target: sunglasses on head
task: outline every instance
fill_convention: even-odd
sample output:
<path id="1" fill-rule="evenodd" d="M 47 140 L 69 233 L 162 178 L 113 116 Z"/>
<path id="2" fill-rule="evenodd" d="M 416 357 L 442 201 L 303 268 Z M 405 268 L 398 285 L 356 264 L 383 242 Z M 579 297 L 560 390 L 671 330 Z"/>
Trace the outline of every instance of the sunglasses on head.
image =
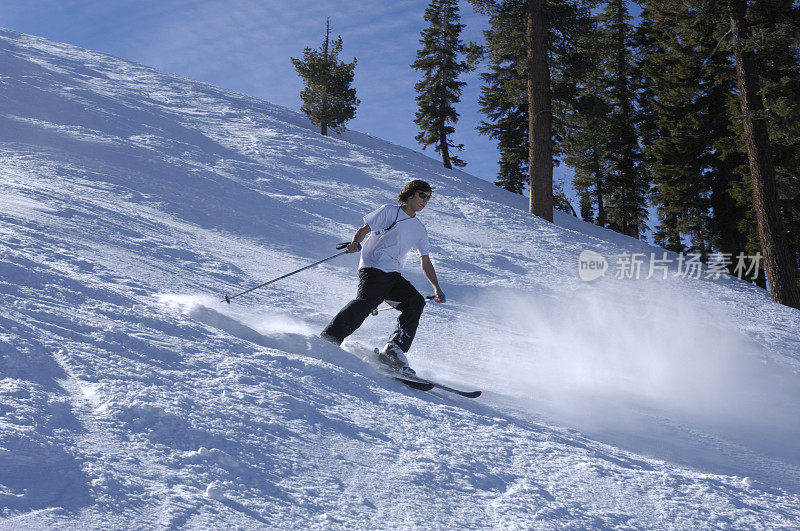
<path id="1" fill-rule="evenodd" d="M 430 193 L 426 193 L 421 191 L 417 191 L 417 193 L 421 199 L 426 200 L 428 200 L 431 196 L 431 194 Z"/>

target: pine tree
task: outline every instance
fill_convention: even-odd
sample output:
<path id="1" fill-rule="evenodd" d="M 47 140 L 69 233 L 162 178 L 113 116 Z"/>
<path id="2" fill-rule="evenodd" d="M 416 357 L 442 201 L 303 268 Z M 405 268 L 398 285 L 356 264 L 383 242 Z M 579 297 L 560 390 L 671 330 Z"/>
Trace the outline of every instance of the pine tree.
<path id="1" fill-rule="evenodd" d="M 329 127 L 339 134 L 345 129 L 344 124 L 355 117 L 356 109 L 360 102 L 356 96 L 356 90 L 351 87 L 354 76 L 354 70 L 357 62 L 355 58 L 349 64 L 338 60 L 338 56 L 342 49 L 343 43 L 341 36 L 331 43 L 330 38 L 330 27 L 329 19 L 326 23 L 326 35 L 320 50 L 314 50 L 308 47 L 304 49 L 302 60 L 293 58 L 291 60 L 298 73 L 303 78 L 306 88 L 300 93 L 303 103 L 301 110 L 310 120 L 312 124 L 321 128 L 321 134 L 326 136 Z"/>
<path id="2" fill-rule="evenodd" d="M 550 70 L 551 90 L 552 136 L 552 158 L 554 167 L 558 165 L 560 159 L 566 157 L 565 146 L 567 137 L 577 129 L 581 129 L 580 120 L 572 121 L 580 112 L 578 102 L 581 89 L 592 82 L 592 74 L 595 58 L 592 51 L 596 44 L 592 39 L 594 24 L 590 9 L 596 5 L 596 0 L 547 0 L 543 5 L 543 13 L 547 29 L 547 62 Z M 574 215 L 574 209 L 567 201 L 559 185 L 553 185 L 555 208 Z"/>
<path id="3" fill-rule="evenodd" d="M 484 84 L 481 90 L 481 111 L 489 118 L 481 123 L 477 131 L 497 140 L 501 158 L 497 184 L 520 194 L 530 182 L 530 131 L 528 85 L 528 62 L 526 41 L 528 2 L 524 0 L 469 0 L 478 12 L 488 15 L 490 29 L 484 32 L 486 39 L 486 55 L 489 65 L 489 72 L 481 74 Z M 538 116 L 551 115 L 551 146 L 548 166 L 543 173 L 552 176 L 552 165 L 557 163 L 559 144 L 563 140 L 569 121 L 564 119 L 575 100 L 575 86 L 579 85 L 586 63 L 586 49 L 574 45 L 575 40 L 586 28 L 589 18 L 588 3 L 581 0 L 551 0 L 542 12 L 547 31 L 545 35 L 547 62 L 551 74 L 549 87 L 553 102 Z"/>
<path id="4" fill-rule="evenodd" d="M 575 95 L 572 97 L 573 105 L 561 107 L 562 112 L 559 117 L 562 124 L 563 138 L 560 149 L 564 161 L 574 172 L 572 184 L 579 197 L 579 206 L 582 220 L 605 227 L 607 223 L 606 210 L 606 183 L 609 171 L 608 159 L 609 129 L 608 117 L 612 110 L 604 94 L 605 85 L 602 64 L 603 51 L 597 44 L 601 38 L 596 24 L 592 23 L 575 37 L 579 40 L 578 47 L 585 50 L 585 67 L 580 78 L 584 81 L 574 86 Z"/>
<path id="5" fill-rule="evenodd" d="M 484 134 L 497 141 L 500 154 L 499 168 L 495 184 L 515 193 L 523 194 L 528 180 L 528 134 L 527 103 L 524 84 L 517 75 L 516 66 L 492 65 L 491 72 L 480 74 L 485 83 L 479 101 L 482 111 L 490 121 L 481 121 L 477 129 L 480 134 Z"/>
<path id="6" fill-rule="evenodd" d="M 611 123 L 610 118 L 614 107 L 607 94 L 609 85 L 604 58 L 610 56 L 613 48 L 607 45 L 601 46 L 603 39 L 595 17 L 573 37 L 576 47 L 584 51 L 584 61 L 580 76 L 571 76 L 582 81 L 573 87 L 572 104 L 560 107 L 563 111 L 560 117 L 565 126 L 561 128 L 564 139 L 560 147 L 563 160 L 574 172 L 572 184 L 580 199 L 581 219 L 606 227 L 608 222 L 607 209 L 609 197 L 610 163 Z"/>
<path id="7" fill-rule="evenodd" d="M 648 117 L 642 129 L 648 165 L 652 171 L 655 184 L 653 198 L 659 209 L 660 224 L 655 234 L 657 242 L 674 250 L 688 249 L 705 255 L 714 250 L 731 255 L 764 253 L 760 235 L 752 174 L 748 162 L 743 115 L 739 100 L 730 16 L 727 11 L 706 0 L 663 0 L 656 2 L 645 2 L 640 31 L 649 99 L 641 103 Z M 753 2 L 746 18 L 752 35 L 741 44 L 744 50 L 756 51 L 751 57 L 761 83 L 764 108 L 755 115 L 755 122 L 766 122 L 778 199 L 786 225 L 788 239 L 790 268 L 798 269 L 798 245 L 793 237 L 799 232 L 792 222 L 800 208 L 797 169 L 800 156 L 800 110 L 796 103 L 800 97 L 800 66 L 797 59 L 800 15 L 796 3 L 783 0 Z M 763 270 L 755 281 L 766 287 Z"/>
<path id="8" fill-rule="evenodd" d="M 634 32 L 626 3 L 622 0 L 609 0 L 591 20 L 591 25 L 584 24 L 581 29 L 570 41 L 575 48 L 583 51 L 582 62 L 576 63 L 575 70 L 578 75 L 565 76 L 579 81 L 574 87 L 573 104 L 564 106 L 564 141 L 561 149 L 564 160 L 574 171 L 573 185 L 579 195 L 582 218 L 634 237 L 640 237 L 646 229 L 647 210 L 646 205 L 649 188 L 649 175 L 643 162 L 639 138 L 640 107 L 637 98 L 640 93 L 638 66 L 634 43 Z"/>
<path id="9" fill-rule="evenodd" d="M 759 236 L 772 299 L 777 302 L 800 309 L 800 291 L 796 276 L 797 270 L 789 249 L 779 203 L 768 131 L 765 119 L 755 54 L 749 43 L 750 26 L 746 18 L 747 0 L 729 0 L 728 4 L 736 66 L 743 127 L 747 148 Z"/>
<path id="10" fill-rule="evenodd" d="M 654 234 L 656 243 L 676 252 L 688 250 L 699 253 L 703 260 L 714 250 L 734 256 L 745 251 L 746 240 L 740 227 L 747 211 L 737 203 L 734 190 L 744 176 L 739 169 L 744 158 L 736 142 L 729 110 L 734 101 L 735 82 L 731 60 L 720 47 L 728 30 L 724 13 L 703 1 L 662 0 L 643 3 L 642 20 L 638 35 L 645 88 L 639 103 L 645 117 L 641 130 L 645 159 L 653 181 L 652 201 L 658 207 L 659 223 Z"/>
<path id="11" fill-rule="evenodd" d="M 685 251 L 684 236 L 691 238 L 689 249 L 706 255 L 707 187 L 703 181 L 703 171 L 699 156 L 708 148 L 700 120 L 704 110 L 697 100 L 698 88 L 709 82 L 703 79 L 698 71 L 703 58 L 703 52 L 697 52 L 691 34 L 691 16 L 680 0 L 668 0 L 664 2 L 645 2 L 641 17 L 650 33 L 638 35 L 649 39 L 642 50 L 642 63 L 643 75 L 650 99 L 647 103 L 650 113 L 645 121 L 645 128 L 651 131 L 642 135 L 650 140 L 644 148 L 651 167 L 653 183 L 652 199 L 658 210 L 659 221 L 654 234 L 656 243 L 676 252 Z"/>
<path id="12" fill-rule="evenodd" d="M 570 114 L 569 119 L 574 126 L 569 129 L 565 137 L 563 149 L 565 163 L 574 170 L 573 187 L 579 195 L 581 219 L 605 227 L 607 223 L 606 207 L 607 197 L 606 186 L 610 170 L 608 153 L 609 126 L 606 118 L 611 112 L 611 108 L 596 88 L 589 88 L 575 100 L 575 111 Z"/>
<path id="13" fill-rule="evenodd" d="M 527 0 L 526 20 L 527 82 L 529 133 L 529 154 L 530 212 L 548 221 L 553 221 L 553 160 L 552 97 L 551 72 L 548 60 L 549 27 L 542 0 Z"/>
<path id="14" fill-rule="evenodd" d="M 411 66 L 422 73 L 422 78 L 415 86 L 419 109 L 415 116 L 415 122 L 421 129 L 414 139 L 425 148 L 435 144 L 435 150 L 441 154 L 444 167 L 450 169 L 454 165 L 460 167 L 466 166 L 466 162 L 451 153 L 451 149 L 463 151 L 463 144 L 456 145 L 451 139 L 459 116 L 454 107 L 459 101 L 465 82 L 458 80 L 459 76 L 470 68 L 468 63 L 460 57 L 466 50 L 460 39 L 461 30 L 466 26 L 461 24 L 457 0 L 431 0 L 423 18 L 430 24 L 421 33 L 420 43 L 422 47 L 417 53 L 417 58 Z"/>
<path id="15" fill-rule="evenodd" d="M 490 12 L 489 20 L 491 29 L 484 33 L 487 42 L 486 55 L 489 65 L 489 72 L 480 74 L 484 82 L 479 100 L 481 110 L 489 119 L 481 121 L 477 129 L 479 133 L 497 140 L 500 155 L 498 176 L 495 184 L 515 193 L 523 194 L 528 181 L 528 137 L 526 53 L 524 42 L 524 26 L 518 22 L 523 15 L 523 4 L 519 2 L 506 2 Z"/>
<path id="16" fill-rule="evenodd" d="M 624 0 L 612 0 L 607 2 L 605 8 L 598 16 L 599 36 L 598 48 L 604 52 L 601 60 L 604 80 L 603 92 L 611 109 L 608 119 L 607 153 L 608 157 L 608 177 L 605 184 L 608 196 L 607 215 L 609 227 L 624 234 L 637 238 L 644 232 L 647 215 L 646 206 L 646 197 L 649 191 L 649 183 L 641 165 L 641 156 L 637 126 L 638 118 L 635 106 L 636 96 L 634 82 L 637 67 L 632 53 L 633 43 L 633 30 L 630 22 L 631 18 Z"/>
<path id="17" fill-rule="evenodd" d="M 783 215 L 789 246 L 793 256 L 794 265 L 800 279 L 800 103 L 800 24 L 800 3 L 789 0 L 772 0 L 753 3 L 750 7 L 753 46 L 758 52 L 756 57 L 765 107 L 765 114 L 773 159 L 778 198 Z"/>

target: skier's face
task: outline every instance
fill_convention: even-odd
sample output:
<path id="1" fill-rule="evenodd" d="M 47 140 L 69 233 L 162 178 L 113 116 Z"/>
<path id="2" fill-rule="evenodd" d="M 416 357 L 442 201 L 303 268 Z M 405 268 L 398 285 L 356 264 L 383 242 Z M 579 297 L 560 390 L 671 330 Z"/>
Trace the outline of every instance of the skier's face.
<path id="1" fill-rule="evenodd" d="M 426 205 L 431 196 L 431 192 L 417 191 L 411 196 L 407 202 L 407 206 L 414 212 L 418 212 L 422 210 Z"/>

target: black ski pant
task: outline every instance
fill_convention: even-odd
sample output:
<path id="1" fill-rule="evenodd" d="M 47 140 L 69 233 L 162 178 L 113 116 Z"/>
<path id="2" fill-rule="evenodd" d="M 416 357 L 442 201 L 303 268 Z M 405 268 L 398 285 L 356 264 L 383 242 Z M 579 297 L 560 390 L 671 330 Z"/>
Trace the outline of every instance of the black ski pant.
<path id="1" fill-rule="evenodd" d="M 346 305 L 333 319 L 322 332 L 323 336 L 340 343 L 361 326 L 366 317 L 384 300 L 401 312 L 395 329 L 389 341 L 395 341 L 405 353 L 409 350 L 415 336 L 420 318 L 425 305 L 425 300 L 411 283 L 396 272 L 388 273 L 376 268 L 359 269 L 359 284 L 356 298 Z"/>

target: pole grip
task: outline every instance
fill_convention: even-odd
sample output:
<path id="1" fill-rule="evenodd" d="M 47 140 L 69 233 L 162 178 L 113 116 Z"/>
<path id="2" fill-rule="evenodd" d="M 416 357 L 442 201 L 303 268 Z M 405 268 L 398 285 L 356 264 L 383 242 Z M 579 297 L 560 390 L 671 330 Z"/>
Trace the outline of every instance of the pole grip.
<path id="1" fill-rule="evenodd" d="M 343 242 L 336 246 L 337 251 L 338 250 L 342 250 L 347 248 L 346 247 L 353 242 Z M 359 243 L 357 243 L 359 252 L 362 248 L 361 244 Z"/>

